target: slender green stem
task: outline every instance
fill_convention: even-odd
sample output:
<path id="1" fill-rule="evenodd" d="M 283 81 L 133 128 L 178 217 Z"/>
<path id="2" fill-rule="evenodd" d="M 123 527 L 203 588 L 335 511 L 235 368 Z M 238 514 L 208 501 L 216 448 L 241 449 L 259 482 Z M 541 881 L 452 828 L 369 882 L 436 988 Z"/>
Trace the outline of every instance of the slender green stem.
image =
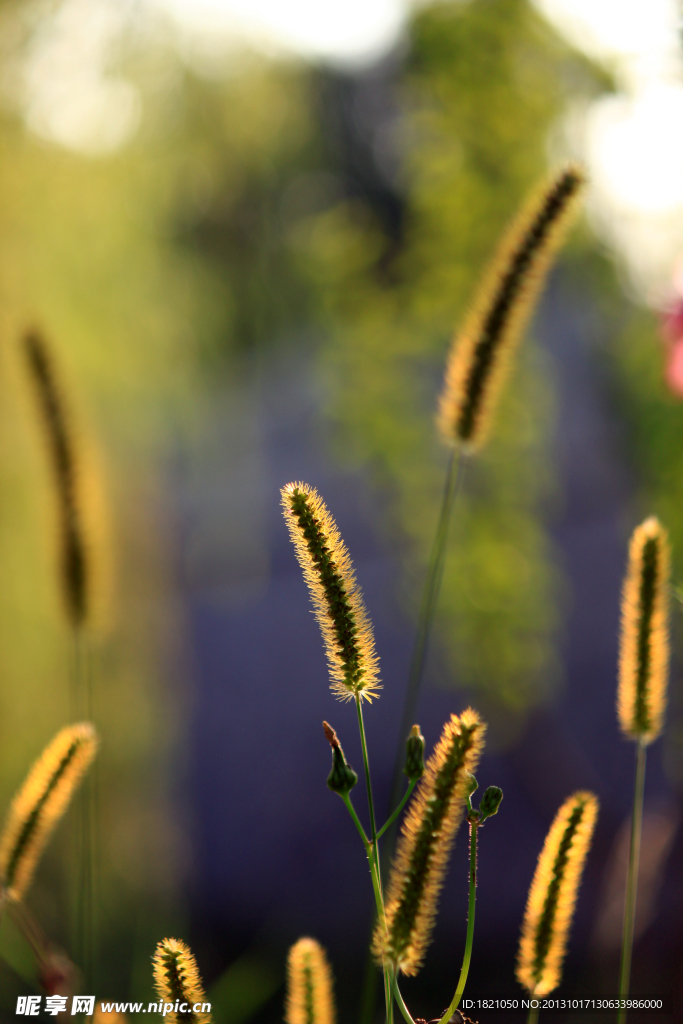
<path id="1" fill-rule="evenodd" d="M 375 817 L 368 755 L 361 700 L 357 694 L 356 705 L 361 741 L 369 811 L 371 836 L 372 856 L 374 863 L 380 895 L 382 891 L 381 872 L 378 851 L 376 821 Z"/>
<path id="2" fill-rule="evenodd" d="M 422 595 L 415 640 L 411 661 L 408 684 L 399 732 L 399 744 L 395 763 L 390 808 L 395 805 L 400 798 L 403 775 L 404 740 L 414 720 L 418 702 L 420 686 L 435 608 L 443 574 L 449 521 L 456 496 L 460 487 L 465 465 L 465 457 L 461 452 L 456 460 L 454 449 L 449 456 L 441 507 Z M 393 844 L 392 827 L 410 793 L 410 788 L 397 811 L 393 813 L 379 834 L 390 833 L 385 853 L 387 859 Z M 379 856 L 377 865 L 380 872 Z M 385 971 L 385 995 L 386 991 L 386 975 Z"/>
<path id="3" fill-rule="evenodd" d="M 411 779 L 408 788 L 397 808 L 378 832 L 377 835 L 377 839 L 381 838 L 381 837 L 392 824 L 401 812 L 413 791 L 417 783 L 418 779 Z"/>
<path id="4" fill-rule="evenodd" d="M 620 998 L 626 998 L 629 992 L 637 893 L 641 838 L 646 759 L 646 745 L 641 736 L 637 744 L 635 780 L 628 869 L 624 915 L 619 994 Z M 624 1008 L 619 1011 L 618 1024 L 624 1024 L 627 1018 L 627 1010 Z"/>
<path id="5" fill-rule="evenodd" d="M 402 996 L 398 987 L 398 981 L 396 972 L 392 972 L 391 977 L 393 994 L 397 1004 L 407 1024 L 416 1024 Z"/>
<path id="6" fill-rule="evenodd" d="M 528 1017 L 527 1024 L 534 1024 L 538 1021 L 539 1013 L 539 1007 L 534 1008 L 530 1008 Z"/>
<path id="7" fill-rule="evenodd" d="M 440 512 L 434 537 L 422 595 L 414 645 L 410 664 L 409 677 L 399 733 L 399 745 L 395 763 L 390 807 L 396 803 L 400 795 L 403 761 L 403 744 L 415 717 L 432 625 L 443 574 L 449 525 L 452 509 L 462 481 L 466 458 L 461 451 L 458 457 L 452 449 L 448 462 Z"/>
<path id="8" fill-rule="evenodd" d="M 360 735 L 365 776 L 369 811 L 372 846 L 376 853 L 377 834 L 370 774 L 368 755 L 361 700 L 360 695 L 356 695 L 356 704 Z"/>
<path id="9" fill-rule="evenodd" d="M 468 916 L 465 949 L 459 979 L 453 999 L 438 1024 L 446 1024 L 457 1008 L 462 997 L 468 975 L 472 951 L 475 916 L 477 876 L 477 832 L 478 826 L 476 822 L 470 822 L 470 878 Z"/>
<path id="10" fill-rule="evenodd" d="M 76 825 L 75 888 L 75 924 L 74 947 L 77 962 L 82 971 L 86 984 L 92 984 L 94 957 L 94 902 L 93 889 L 95 834 L 95 796 L 93 776 L 90 772 L 76 798 Z M 72 696 L 72 712 L 74 720 L 93 720 L 92 653 L 87 634 L 83 628 L 76 626 L 73 633 L 74 649 Z"/>
<path id="11" fill-rule="evenodd" d="M 393 1024 L 393 1002 L 391 984 L 391 979 L 389 970 L 385 967 L 383 971 L 385 995 L 386 1015 L 386 1020 L 387 1024 Z"/>
<path id="12" fill-rule="evenodd" d="M 352 804 L 349 794 L 340 794 L 349 812 L 363 842 L 368 859 L 378 918 L 384 920 L 384 907 L 378 868 L 372 844 L 368 839 Z M 385 998 L 387 1002 L 387 1019 L 390 1023 L 392 1017 L 392 1012 L 390 982 L 386 968 L 384 974 Z"/>
<path id="13" fill-rule="evenodd" d="M 348 793 L 342 793 L 341 796 L 349 812 L 363 842 L 368 859 L 378 915 L 382 916 L 384 911 L 383 901 L 372 844 L 368 839 L 352 804 L 350 797 Z"/>
<path id="14" fill-rule="evenodd" d="M 367 793 L 371 835 L 368 853 L 378 913 L 379 920 L 384 922 L 384 908 L 380 865 L 378 851 L 376 821 L 375 817 L 369 763 L 361 700 L 360 696 L 356 694 L 356 704 L 362 750 Z M 393 1024 L 393 1001 L 391 991 L 391 982 L 387 966 L 383 967 L 386 1013 L 386 1024 Z"/>
<path id="15" fill-rule="evenodd" d="M 369 857 L 371 845 L 359 820 L 351 801 L 349 793 L 340 793 L 340 795 L 345 804 L 360 835 Z"/>

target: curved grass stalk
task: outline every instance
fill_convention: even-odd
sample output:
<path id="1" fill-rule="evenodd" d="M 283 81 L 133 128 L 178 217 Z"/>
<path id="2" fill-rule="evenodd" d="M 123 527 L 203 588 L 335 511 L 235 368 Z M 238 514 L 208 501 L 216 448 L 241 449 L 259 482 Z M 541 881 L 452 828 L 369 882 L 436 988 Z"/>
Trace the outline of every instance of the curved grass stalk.
<path id="1" fill-rule="evenodd" d="M 362 750 L 367 793 L 371 832 L 370 849 L 368 855 L 375 894 L 378 917 L 377 927 L 386 929 L 385 910 L 382 889 L 381 872 L 377 838 L 377 833 L 368 754 L 360 693 L 355 697 Z M 383 976 L 385 995 L 386 1019 L 387 1024 L 393 1024 L 393 1003 L 390 972 L 388 964 L 383 964 Z"/>
<path id="2" fill-rule="evenodd" d="M 620 998 L 626 998 L 629 992 L 636 907 L 638 877 L 640 854 L 646 761 L 646 742 L 642 737 L 637 744 L 633 810 L 632 817 L 627 882 L 623 926 L 619 989 Z M 627 1017 L 627 1009 L 620 1008 L 618 1018 L 618 1024 L 625 1024 Z"/>
<path id="3" fill-rule="evenodd" d="M 438 1024 L 447 1024 L 450 1018 L 458 1007 L 464 991 L 468 975 L 472 952 L 476 903 L 477 871 L 477 835 L 478 823 L 474 820 L 470 825 L 470 866 L 469 899 L 466 939 L 465 947 L 459 980 L 452 1001 L 440 1020 Z"/>
<path id="4" fill-rule="evenodd" d="M 452 448 L 449 456 L 441 505 L 424 584 L 409 672 L 408 682 L 399 732 L 399 743 L 395 762 L 390 806 L 394 806 L 399 799 L 402 779 L 403 740 L 415 718 L 433 623 L 444 571 L 448 531 L 454 505 L 462 483 L 467 457 L 461 449 L 457 456 Z"/>
<path id="5" fill-rule="evenodd" d="M 412 793 L 419 780 L 417 779 L 412 779 L 400 803 L 383 826 L 377 833 L 377 839 L 381 838 L 384 833 L 388 830 L 400 814 Z"/>

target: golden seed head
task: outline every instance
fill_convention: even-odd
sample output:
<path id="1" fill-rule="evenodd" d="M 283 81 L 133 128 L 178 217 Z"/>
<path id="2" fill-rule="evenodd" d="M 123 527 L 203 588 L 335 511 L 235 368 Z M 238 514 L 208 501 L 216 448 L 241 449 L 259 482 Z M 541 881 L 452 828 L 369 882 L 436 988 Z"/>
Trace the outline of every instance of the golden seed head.
<path id="1" fill-rule="evenodd" d="M 206 1002 L 206 997 L 195 959 L 188 946 L 180 940 L 165 937 L 157 946 L 152 960 L 154 980 L 159 998 L 166 1003 L 186 1003 L 190 1009 L 184 1012 L 172 1010 L 164 1018 L 172 1024 L 210 1024 L 211 1014 L 206 1012 L 194 1011 L 192 1006 Z"/>
<path id="2" fill-rule="evenodd" d="M 511 356 L 515 349 L 541 290 L 547 273 L 572 221 L 586 179 L 582 168 L 568 166 L 533 193 L 501 240 L 461 331 L 455 338 L 448 359 L 438 418 L 439 428 L 445 440 L 458 445 L 468 452 L 478 449 L 484 443 Z"/>
<path id="3" fill-rule="evenodd" d="M 580 791 L 569 797 L 559 809 L 544 843 L 529 892 L 523 924 L 518 958 L 517 979 L 534 996 L 545 996 L 559 985 L 566 944 L 584 864 L 593 834 L 598 812 L 598 799 L 593 793 Z"/>
<path id="4" fill-rule="evenodd" d="M 36 866 L 54 828 L 66 809 L 81 779 L 93 760 L 99 742 L 94 728 L 88 721 L 61 729 L 32 767 L 24 783 L 11 804 L 0 842 L 0 880 L 12 899 L 21 900 L 29 886 Z"/>
<path id="5" fill-rule="evenodd" d="M 287 987 L 285 1016 L 286 1024 L 334 1024 L 335 1016 L 331 971 L 324 950 L 316 940 L 305 937 L 298 940 L 289 950 L 287 968 Z"/>
<path id="6" fill-rule="evenodd" d="M 355 579 L 350 557 L 333 519 L 320 496 L 314 488 L 302 483 L 290 483 L 282 489 L 282 506 L 295 551 L 310 592 L 316 618 L 321 628 L 329 666 L 332 690 L 339 699 L 348 700 L 358 696 L 371 701 L 381 687 L 379 683 L 379 668 L 371 622 L 364 606 L 360 589 Z"/>
<path id="7" fill-rule="evenodd" d="M 670 561 L 670 552 L 667 532 L 655 517 L 650 517 L 635 529 L 630 542 L 627 573 L 623 584 L 618 695 L 618 714 L 621 728 L 627 736 L 650 743 L 660 735 L 665 710 L 669 656 L 668 617 Z"/>
<path id="8" fill-rule="evenodd" d="M 471 708 L 447 721 L 440 739 L 425 767 L 424 774 L 403 823 L 395 860 L 391 872 L 386 903 L 385 922 L 377 922 L 372 950 L 379 962 L 388 961 L 407 975 L 414 975 L 420 969 L 430 938 L 449 855 L 469 790 L 470 775 L 476 768 L 483 745 L 486 726 Z"/>

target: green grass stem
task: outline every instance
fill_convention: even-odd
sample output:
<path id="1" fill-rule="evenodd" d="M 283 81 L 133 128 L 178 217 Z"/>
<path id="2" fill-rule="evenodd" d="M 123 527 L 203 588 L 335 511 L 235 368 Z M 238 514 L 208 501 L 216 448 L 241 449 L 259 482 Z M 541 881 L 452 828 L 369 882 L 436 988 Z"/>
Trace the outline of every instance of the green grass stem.
<path id="1" fill-rule="evenodd" d="M 85 984 L 94 985 L 95 945 L 95 873 L 97 802 L 96 765 L 83 781 L 82 787 L 76 798 L 76 829 L 74 935 L 74 951 L 77 963 L 82 971 Z M 93 721 L 93 652 L 86 632 L 76 624 L 73 630 L 72 719 Z"/>
<path id="2" fill-rule="evenodd" d="M 414 789 L 419 779 L 412 779 L 400 803 L 383 826 L 377 833 L 377 839 L 379 839 L 390 827 L 399 815 L 403 809 Z"/>
<path id="3" fill-rule="evenodd" d="M 457 456 L 454 448 L 449 456 L 440 511 L 423 589 L 414 645 L 411 658 L 408 683 L 399 732 L 399 742 L 394 771 L 390 806 L 394 806 L 400 797 L 405 739 L 415 718 L 431 632 L 443 575 L 450 518 L 463 479 L 466 457 L 461 451 Z"/>
<path id="4" fill-rule="evenodd" d="M 361 743 L 367 792 L 371 837 L 368 855 L 375 894 L 378 916 L 381 921 L 384 917 L 384 907 L 382 890 L 381 873 L 377 839 L 377 832 L 366 738 L 360 694 L 356 694 L 355 698 Z M 389 969 L 385 966 L 383 970 L 386 1013 L 386 1024 L 393 1024 L 393 1002 Z"/>
<path id="5" fill-rule="evenodd" d="M 371 844 L 367 837 L 360 821 L 352 804 L 349 793 L 341 792 L 339 794 L 344 802 L 360 835 L 366 849 L 369 858 L 371 854 Z"/>
<path id="6" fill-rule="evenodd" d="M 458 1007 L 467 981 L 471 958 L 473 941 L 476 903 L 477 871 L 477 832 L 478 826 L 476 822 L 470 822 L 470 871 L 468 915 L 465 947 L 460 975 L 453 999 L 438 1024 L 445 1024 L 450 1018 Z"/>
<path id="7" fill-rule="evenodd" d="M 399 1008 L 407 1024 L 416 1024 L 402 996 L 398 987 L 398 981 L 396 973 L 392 973 L 392 988 L 394 997 Z"/>
<path id="8" fill-rule="evenodd" d="M 636 906 L 641 837 L 646 761 L 646 744 L 641 736 L 637 745 L 633 806 L 624 914 L 621 963 L 619 987 L 619 997 L 625 999 L 629 993 Z M 618 1024 L 625 1024 L 627 1017 L 627 1009 L 621 1008 L 618 1017 Z"/>

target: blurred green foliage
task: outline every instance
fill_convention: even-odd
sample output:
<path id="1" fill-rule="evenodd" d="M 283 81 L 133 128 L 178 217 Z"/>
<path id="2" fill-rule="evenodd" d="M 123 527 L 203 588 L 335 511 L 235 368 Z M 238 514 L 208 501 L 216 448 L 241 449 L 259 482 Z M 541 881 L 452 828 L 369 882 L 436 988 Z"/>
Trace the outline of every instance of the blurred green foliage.
<path id="1" fill-rule="evenodd" d="M 280 967 L 275 967 L 262 955 L 246 952 L 231 964 L 229 968 L 216 981 L 207 994 L 212 1004 L 212 1013 L 228 1024 L 239 1024 L 252 1018 L 257 1010 L 270 1000 L 282 986 L 282 971 Z"/>
<path id="2" fill-rule="evenodd" d="M 51 340 L 77 436 L 107 491 L 101 542 L 108 548 L 110 602 L 97 640 L 98 722 L 106 722 L 98 786 L 102 811 L 100 917 L 112 996 L 147 998 L 149 957 L 160 934 L 181 930 L 184 842 L 169 812 L 169 765 L 182 772 L 185 646 L 175 577 L 175 524 L 163 488 L 162 472 L 167 451 L 187 450 L 194 465 L 213 457 L 221 473 L 258 465 L 261 454 L 251 408 L 260 382 L 279 372 L 274 350 L 310 353 L 313 336 L 338 458 L 368 471 L 378 497 L 377 531 L 403 566 L 401 594 L 408 616 L 415 615 L 447 460 L 433 424 L 445 355 L 492 248 L 525 192 L 546 171 L 548 136 L 568 103 L 609 88 L 609 81 L 559 40 L 525 0 L 472 0 L 420 8 L 409 28 L 405 51 L 386 72 L 394 110 L 376 141 L 373 187 L 359 183 L 329 110 L 349 81 L 328 70 L 231 53 L 221 75 L 194 71 L 167 34 L 136 31 L 118 49 L 113 69 L 135 84 L 143 110 L 138 132 L 123 149 L 107 157 L 86 157 L 34 136 L 26 127 L 22 105 L 4 96 L 0 122 L 0 558 L 4 570 L 0 599 L 0 799 L 6 806 L 31 761 L 69 715 L 70 644 L 55 577 L 54 517 L 49 470 L 17 343 L 27 324 L 39 324 Z M 443 682 L 476 688 L 489 716 L 519 714 L 547 692 L 558 672 L 553 643 L 563 589 L 545 524 L 555 484 L 549 453 L 554 397 L 544 358 L 532 341 L 523 347 L 489 446 L 468 469 L 455 514 L 439 612 Z M 646 426 L 636 449 L 644 452 L 665 521 L 673 522 L 679 483 L 674 462 L 660 463 L 652 445 L 672 445 L 681 408 L 660 412 L 652 353 L 641 335 L 625 349 L 625 385 Z M 46 855 L 30 899 L 50 935 L 67 941 L 66 828 Z M 36 35 L 61 7 L 56 0 L 36 19 L 24 17 L 24 4 L 5 3 L 0 41 L 7 74 L 20 75 Z M 257 562 L 261 511 L 249 505 L 217 525 L 207 562 L 225 545 L 227 565 Z M 235 1020 L 247 1019 L 249 993 L 276 984 L 269 966 L 246 960 L 218 985 Z M 206 455 L 206 421 L 226 394 L 233 398 L 234 447 Z M 572 242 L 572 261 L 597 258 L 586 233 Z M 600 289 L 615 302 L 615 281 L 605 272 Z"/>
<path id="3" fill-rule="evenodd" d="M 671 629 L 674 651 L 679 659 L 681 655 L 681 552 L 683 548 L 683 519 L 680 514 L 683 497 L 683 477 L 680 439 L 683 428 L 683 402 L 666 387 L 665 380 L 665 363 L 667 356 L 661 326 L 652 312 L 645 309 L 635 310 L 626 319 L 618 306 L 609 309 L 612 332 L 602 343 L 601 360 L 615 410 L 622 424 L 624 449 L 631 470 L 638 479 L 638 488 L 628 522 L 624 523 L 624 534 L 648 515 L 656 514 L 669 532 L 672 548 L 672 592 Z M 683 789 L 683 694 L 674 677 L 670 687 L 666 729 L 664 735 L 664 763 L 668 778 L 679 790 Z"/>
<path id="4" fill-rule="evenodd" d="M 548 135 L 568 100 L 594 95 L 609 84 L 581 58 L 564 46 L 524 0 L 435 5 L 419 12 L 411 27 L 409 56 L 397 84 L 400 115 L 393 129 L 403 158 L 401 188 L 406 206 L 401 239 L 392 246 L 370 208 L 356 200 L 340 204 L 299 226 L 297 242 L 310 274 L 316 276 L 330 337 L 325 353 L 341 450 L 372 470 L 387 499 L 383 504 L 385 536 L 405 557 L 404 603 L 414 615 L 436 517 L 446 457 L 435 435 L 433 420 L 446 351 L 497 240 L 528 188 L 546 173 Z M 446 683 L 478 688 L 478 700 L 491 698 L 488 714 L 519 712 L 548 691 L 558 671 L 552 638 L 558 624 L 559 581 L 543 519 L 554 484 L 548 454 L 554 398 L 543 358 L 533 344 L 526 345 L 507 391 L 490 446 L 468 466 L 455 513 L 439 611 L 440 639 L 447 656 Z"/>
<path id="5" fill-rule="evenodd" d="M 0 554 L 5 582 L 0 593 L 1 740 L 0 803 L 6 806 L 30 764 L 60 725 L 70 718 L 72 642 L 62 611 L 56 568 L 57 528 L 49 462 L 18 342 L 27 326 L 39 324 L 50 342 L 82 465 L 90 467 L 106 491 L 102 508 L 92 510 L 91 554 L 98 588 L 108 595 L 94 639 L 97 696 L 94 716 L 103 734 L 97 780 L 101 821 L 98 904 L 101 950 L 112 992 L 150 991 L 149 959 L 160 934 L 181 932 L 184 904 L 178 889 L 184 868 L 184 839 L 169 810 L 170 760 L 183 772 L 183 722 L 187 715 L 183 627 L 173 575 L 174 527 L 162 475 L 168 447 L 201 445 L 202 415 L 213 399 L 211 376 L 217 362 L 239 384 L 243 355 L 282 328 L 299 301 L 287 275 L 287 259 L 272 241 L 271 194 L 295 152 L 302 159 L 311 129 L 306 93 L 309 73 L 296 67 L 274 67 L 254 58 L 236 75 L 214 83 L 190 72 L 166 36 L 148 38 L 143 50 L 133 31 L 129 48 L 121 47 L 120 64 L 142 95 L 143 120 L 133 141 L 113 156 L 89 158 L 33 136 L 7 98 L 0 122 L 1 240 L 0 245 Z M 49 936 L 70 946 L 69 823 L 52 842 L 29 898 Z M 3 41 L 7 68 L 30 58 L 32 36 L 44 26 L 22 18 L 22 6 L 6 5 Z"/>

